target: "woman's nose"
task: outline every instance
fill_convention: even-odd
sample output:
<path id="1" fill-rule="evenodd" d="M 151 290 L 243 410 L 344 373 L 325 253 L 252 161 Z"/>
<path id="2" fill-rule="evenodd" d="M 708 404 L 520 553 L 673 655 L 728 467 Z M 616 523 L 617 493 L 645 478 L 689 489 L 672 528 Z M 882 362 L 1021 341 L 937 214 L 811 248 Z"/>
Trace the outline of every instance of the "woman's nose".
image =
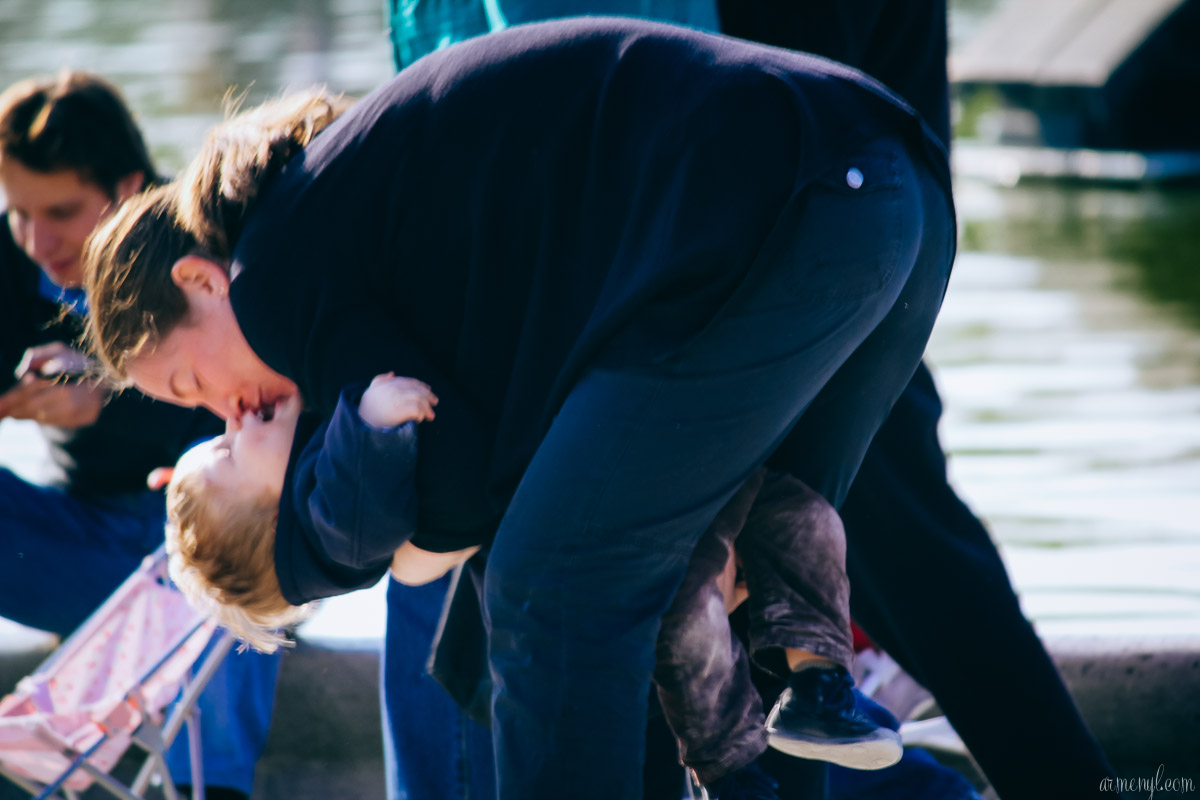
<path id="1" fill-rule="evenodd" d="M 202 397 L 199 403 L 226 422 L 226 430 L 240 430 L 241 426 L 242 405 L 240 397 L 234 396 L 222 399 L 216 399 L 211 397 Z"/>

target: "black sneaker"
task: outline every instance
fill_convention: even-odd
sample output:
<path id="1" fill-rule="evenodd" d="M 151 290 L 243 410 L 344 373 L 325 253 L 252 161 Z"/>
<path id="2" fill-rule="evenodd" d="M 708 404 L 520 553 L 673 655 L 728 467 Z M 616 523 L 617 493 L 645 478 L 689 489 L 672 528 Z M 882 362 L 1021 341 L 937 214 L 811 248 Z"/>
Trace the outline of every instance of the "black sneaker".
<path id="1" fill-rule="evenodd" d="M 842 666 L 829 667 L 811 667 L 792 673 L 785 689 L 767 718 L 768 743 L 772 747 L 793 756 L 831 762 L 848 768 L 873 770 L 890 766 L 901 759 L 903 748 L 898 733 L 874 722 L 857 707 L 852 678 Z"/>
<path id="2" fill-rule="evenodd" d="M 779 785 L 756 765 L 753 761 L 748 765 L 737 770 L 712 783 L 705 786 L 709 800 L 780 800 L 776 790 Z"/>

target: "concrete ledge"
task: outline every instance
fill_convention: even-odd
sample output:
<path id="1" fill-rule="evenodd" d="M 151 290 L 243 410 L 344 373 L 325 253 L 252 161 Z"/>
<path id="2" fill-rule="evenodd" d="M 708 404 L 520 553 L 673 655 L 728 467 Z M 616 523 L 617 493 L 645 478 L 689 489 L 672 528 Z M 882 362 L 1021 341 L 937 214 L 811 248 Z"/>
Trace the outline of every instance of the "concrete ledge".
<path id="1" fill-rule="evenodd" d="M 1139 639 L 1113 639 L 1098 637 L 1053 639 L 1047 643 L 1087 723 L 1104 748 L 1121 777 L 1151 777 L 1161 763 L 1165 776 L 1190 778 L 1200 787 L 1200 637 L 1182 636 Z"/>
<path id="2" fill-rule="evenodd" d="M 342 798 L 382 800 L 384 796 L 383 766 L 378 689 L 384 607 L 383 586 L 327 604 L 302 630 L 297 648 L 285 653 L 275 714 L 266 753 L 260 764 L 255 796 L 259 800 L 326 800 Z M 1200 783 L 1200 636 L 1139 638 L 1053 638 L 1046 642 L 1088 723 L 1123 778 L 1152 777 L 1161 763 L 1167 777 L 1187 777 Z M 5 692 L 49 654 L 55 642 L 54 637 L 0 621 L 0 686 Z M 0 788 L 0 800 L 21 796 Z"/>
<path id="3" fill-rule="evenodd" d="M 10 693 L 20 679 L 34 671 L 40 663 L 48 657 L 58 645 L 59 639 L 55 635 L 21 626 L 0 617 L 0 696 Z"/>
<path id="4" fill-rule="evenodd" d="M 267 747 L 256 773 L 255 800 L 383 800 L 385 795 L 379 688 L 380 658 L 386 624 L 386 580 L 372 589 L 325 601 L 314 616 L 299 628 L 296 648 L 284 651 L 275 712 Z"/>
<path id="5" fill-rule="evenodd" d="M 1188 777 L 1200 784 L 1200 637 L 1160 637 L 1143 639 L 1066 637 L 1050 639 L 1046 642 L 1083 715 L 1122 778 L 1152 777 L 1161 763 L 1168 777 Z M 342 774 L 334 770 L 335 764 L 348 768 L 362 784 L 369 784 L 369 776 L 357 770 L 374 769 L 366 755 L 381 752 L 377 690 L 378 654 L 364 651 L 347 652 L 341 644 L 317 641 L 305 641 L 285 659 L 274 727 L 259 783 L 266 791 L 279 771 L 300 770 L 331 781 L 325 794 L 255 794 L 262 798 L 352 797 L 373 800 L 383 796 L 331 782 Z M 307 741 L 298 731 L 312 732 L 317 738 Z M 338 761 L 331 754 L 344 754 L 348 761 Z"/>
<path id="6" fill-rule="evenodd" d="M 266 751 L 257 770 L 255 797 L 264 800 L 329 800 L 333 798 L 353 798 L 357 800 L 383 800 L 385 793 L 379 693 L 379 643 L 365 643 L 357 647 L 312 643 L 302 640 L 294 650 L 285 653 L 277 696 L 277 704 Z"/>

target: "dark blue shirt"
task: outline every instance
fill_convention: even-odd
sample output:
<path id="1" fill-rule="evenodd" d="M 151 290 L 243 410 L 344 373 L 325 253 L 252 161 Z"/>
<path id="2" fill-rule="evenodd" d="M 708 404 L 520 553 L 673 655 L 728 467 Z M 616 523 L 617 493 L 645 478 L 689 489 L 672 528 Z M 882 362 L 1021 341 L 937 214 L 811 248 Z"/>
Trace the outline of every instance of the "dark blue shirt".
<path id="1" fill-rule="evenodd" d="M 268 365 L 297 382 L 308 406 L 325 417 L 333 412 L 342 386 L 388 371 L 423 379 L 441 399 L 436 421 L 424 426 L 416 476 L 420 508 L 416 544 L 431 550 L 452 550 L 487 540 L 566 393 L 584 369 L 597 364 L 633 366 L 670 356 L 700 331 L 753 269 L 759 249 L 790 199 L 872 138 L 902 137 L 927 158 L 950 196 L 946 154 L 911 110 L 878 83 L 849 68 L 812 56 L 645 21 L 586 18 L 515 27 L 446 48 L 422 59 L 366 98 L 281 169 L 251 209 L 232 259 L 231 303 L 248 342 Z"/>

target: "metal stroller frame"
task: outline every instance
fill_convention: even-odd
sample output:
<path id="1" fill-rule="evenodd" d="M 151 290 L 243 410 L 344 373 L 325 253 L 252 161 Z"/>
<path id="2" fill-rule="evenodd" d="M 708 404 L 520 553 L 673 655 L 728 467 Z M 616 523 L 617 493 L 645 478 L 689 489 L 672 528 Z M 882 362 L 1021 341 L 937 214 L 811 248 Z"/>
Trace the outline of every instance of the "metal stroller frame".
<path id="1" fill-rule="evenodd" d="M 80 792 L 95 784 L 121 800 L 144 800 L 151 782 L 158 784 L 167 800 L 180 800 L 165 760 L 165 753 L 187 722 L 193 800 L 205 800 L 197 699 L 233 645 L 233 635 L 199 612 L 193 611 L 194 621 L 174 637 L 174 642 L 123 691 L 111 714 L 90 720 L 100 737 L 83 750 L 78 750 L 44 723 L 47 710 L 38 706 L 39 700 L 58 672 L 86 654 L 84 648 L 138 591 L 168 592 L 183 603 L 183 597 L 168 580 L 166 547 L 146 557 L 139 568 L 36 670 L 20 682 L 16 691 L 0 702 L 0 723 L 12 720 L 68 763 L 56 778 L 44 782 L 23 773 L 22 768 L 6 762 L 4 746 L 0 741 L 0 773 L 38 800 L 80 800 Z M 163 713 L 170 698 L 155 707 L 142 692 L 143 687 L 167 668 L 183 673 L 178 679 L 169 679 L 169 684 L 179 683 L 183 694 L 170 713 Z M 127 786 L 108 772 L 133 744 L 145 752 L 145 760 L 132 783 Z M 92 763 L 101 753 L 110 765 Z M 215 644 L 204 650 L 214 633 L 218 634 Z M 36 712 L 30 715 L 12 714 L 24 710 Z M 196 654 L 186 660 L 185 649 Z"/>

